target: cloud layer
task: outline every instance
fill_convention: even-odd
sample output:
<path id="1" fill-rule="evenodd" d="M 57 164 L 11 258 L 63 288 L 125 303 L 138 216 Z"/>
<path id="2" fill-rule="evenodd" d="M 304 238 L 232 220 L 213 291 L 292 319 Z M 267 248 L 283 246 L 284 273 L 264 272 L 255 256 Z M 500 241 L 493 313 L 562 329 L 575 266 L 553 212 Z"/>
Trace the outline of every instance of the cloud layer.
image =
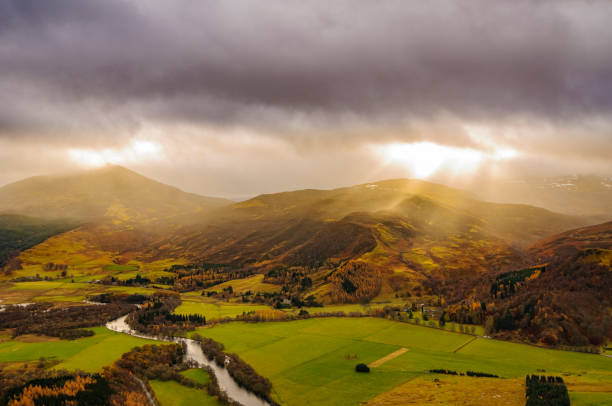
<path id="1" fill-rule="evenodd" d="M 570 1 L 433 0 L 425 2 L 348 0 L 344 1 L 250 0 L 194 2 L 190 0 L 148 2 L 132 0 L 1 0 L 0 9 L 0 139 L 6 147 L 16 149 L 43 142 L 54 148 L 124 148 L 147 132 L 167 134 L 171 141 L 161 141 L 168 150 L 185 143 L 211 150 L 245 132 L 265 146 L 274 142 L 298 156 L 311 155 L 313 166 L 329 151 L 360 151 L 370 144 L 428 141 L 452 146 L 487 150 L 492 144 L 558 160 L 595 161 L 594 171 L 609 171 L 612 152 L 612 3 L 606 0 Z M 474 126 L 487 128 L 484 140 L 468 130 Z M 270 160 L 276 150 L 260 147 Z M 232 161 L 220 166 L 231 172 Z"/>

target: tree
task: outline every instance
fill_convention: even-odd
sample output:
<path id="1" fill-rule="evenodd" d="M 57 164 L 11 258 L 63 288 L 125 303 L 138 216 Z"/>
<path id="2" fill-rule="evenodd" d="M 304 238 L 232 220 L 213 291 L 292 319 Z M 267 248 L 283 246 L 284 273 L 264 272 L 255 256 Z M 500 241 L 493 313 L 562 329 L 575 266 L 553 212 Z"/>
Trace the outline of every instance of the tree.
<path id="1" fill-rule="evenodd" d="M 312 287 L 312 280 L 310 277 L 306 276 L 301 280 L 301 288 L 304 290 L 309 288 Z"/>

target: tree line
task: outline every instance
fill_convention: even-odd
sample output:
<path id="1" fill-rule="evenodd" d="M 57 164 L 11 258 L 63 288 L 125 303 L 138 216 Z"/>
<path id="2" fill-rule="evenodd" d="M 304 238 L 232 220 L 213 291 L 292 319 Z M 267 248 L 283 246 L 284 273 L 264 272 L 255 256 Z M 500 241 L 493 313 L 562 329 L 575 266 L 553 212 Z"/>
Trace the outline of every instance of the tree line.
<path id="1" fill-rule="evenodd" d="M 570 406 L 570 400 L 567 388 L 562 378 L 558 376 L 549 376 L 527 375 L 526 378 L 526 406 Z"/>
<path id="2" fill-rule="evenodd" d="M 174 310 L 181 304 L 179 293 L 156 292 L 138 309 L 130 313 L 126 321 L 135 330 L 149 334 L 159 336 L 176 336 L 206 324 L 206 318 L 198 314 L 179 315 L 174 314 Z"/>
<path id="3" fill-rule="evenodd" d="M 39 303 L 26 306 L 8 305 L 4 307 L 4 311 L 0 312 L 0 325 L 7 329 L 11 329 L 13 337 L 28 334 L 34 334 L 51 336 L 63 339 L 73 339 L 93 335 L 93 332 L 84 328 L 102 325 L 123 315 L 133 310 L 135 306 L 125 303 L 111 303 L 103 306 L 95 305 L 81 305 L 62 307 L 56 307 L 49 303 Z"/>
<path id="4" fill-rule="evenodd" d="M 214 361 L 220 368 L 226 368 L 229 373 L 239 386 L 243 387 L 266 401 L 272 405 L 276 405 L 271 396 L 272 384 L 268 379 L 258 374 L 250 365 L 245 362 L 236 354 L 228 354 L 224 353 L 224 347 L 222 343 L 219 343 L 210 338 L 203 337 L 195 333 L 192 337 L 195 341 L 199 341 L 203 352 L 209 361 Z"/>

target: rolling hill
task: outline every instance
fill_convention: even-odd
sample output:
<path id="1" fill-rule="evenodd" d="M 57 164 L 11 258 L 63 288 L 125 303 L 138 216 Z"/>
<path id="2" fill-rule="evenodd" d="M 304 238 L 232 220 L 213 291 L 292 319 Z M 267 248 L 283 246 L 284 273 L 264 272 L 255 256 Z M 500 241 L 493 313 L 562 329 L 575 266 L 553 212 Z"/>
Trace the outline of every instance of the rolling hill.
<path id="1" fill-rule="evenodd" d="M 493 269 L 502 269 L 525 262 L 521 248 L 542 237 L 584 224 L 585 219 L 554 213 L 532 206 L 480 202 L 470 193 L 437 184 L 417 180 L 397 179 L 330 190 L 305 190 L 265 195 L 214 210 L 211 215 L 203 215 L 192 224 L 179 229 L 153 247 L 154 256 L 185 256 L 194 262 L 224 263 L 250 267 L 264 272 L 278 266 L 306 270 L 314 276 L 313 292 L 323 301 L 331 301 L 333 272 L 347 264 L 357 262 L 367 265 L 359 268 L 359 273 L 373 275 L 383 281 L 375 295 L 385 297 L 407 293 L 431 277 L 447 278 L 476 277 Z"/>
<path id="2" fill-rule="evenodd" d="M 112 270 L 128 268 L 167 276 L 172 264 L 211 264 L 244 275 L 263 274 L 263 282 L 282 288 L 288 297 L 312 297 L 323 304 L 390 300 L 400 297 L 444 297 L 454 318 L 469 317 L 475 303 L 488 303 L 486 312 L 492 334 L 509 337 L 525 337 L 537 343 L 581 345 L 596 344 L 609 334 L 605 289 L 610 289 L 611 223 L 581 228 L 589 219 L 560 214 L 532 206 L 483 202 L 468 192 L 418 180 L 396 179 L 330 190 L 305 190 L 263 195 L 237 203 L 191 195 L 117 167 L 72 176 L 29 179 L 0 189 L 3 208 L 14 207 L 6 203 L 30 196 L 22 210 L 32 212 L 43 210 L 47 213 L 78 213 L 87 222 L 75 229 L 51 237 L 20 254 L 17 261 L 24 266 L 6 277 L 40 275 L 56 277 L 57 272 L 45 270 L 49 263 L 64 265 L 72 276 L 99 280 Z M 546 261 L 546 272 L 528 266 L 538 261 Z M 588 302 L 597 297 L 597 306 Z"/>
<path id="3" fill-rule="evenodd" d="M 0 269 L 14 256 L 19 252 L 34 246 L 42 242 L 50 237 L 67 231 L 78 226 L 77 222 L 69 220 L 51 220 L 15 215 L 0 215 Z"/>
<path id="4" fill-rule="evenodd" d="M 482 283 L 480 300 L 487 301 L 492 300 L 494 304 L 490 308 L 493 329 L 502 337 L 520 337 L 550 345 L 562 344 L 576 346 L 599 345 L 605 342 L 605 337 L 612 338 L 612 319 L 610 315 L 612 284 L 612 221 L 602 224 L 576 229 L 543 239 L 527 247 L 530 256 L 539 263 L 538 267 L 499 274 L 487 286 L 496 287 L 489 292 L 486 284 Z"/>
<path id="5" fill-rule="evenodd" d="M 531 206 L 490 203 L 477 200 L 471 193 L 438 184 L 408 179 L 389 180 L 330 190 L 307 190 L 261 195 L 243 202 L 236 203 L 193 195 L 148 179 L 122 167 L 110 167 L 99 170 L 61 177 L 32 178 L 0 188 L 0 208 L 30 213 L 69 214 L 86 219 L 87 223 L 75 230 L 52 238 L 20 256 L 32 274 L 37 266 L 53 261 L 54 252 L 62 252 L 58 262 L 77 265 L 82 269 L 95 270 L 96 264 L 171 261 L 225 264 L 263 274 L 277 268 L 308 274 L 314 280 L 310 292 L 323 302 L 352 301 L 412 294 L 425 287 L 423 294 L 438 280 L 473 280 L 491 272 L 527 263 L 523 247 L 543 237 L 585 224 L 585 219 L 555 213 Z M 357 289 L 347 295 L 339 289 L 347 278 L 357 284 L 375 281 L 375 286 L 365 294 Z"/>
<path id="6" fill-rule="evenodd" d="M 12 213 L 49 218 L 58 218 L 67 217 L 92 221 L 102 221 L 110 219 L 117 222 L 136 221 L 150 222 L 159 219 L 205 211 L 231 203 L 225 199 L 206 197 L 184 192 L 178 189 L 147 178 L 120 166 L 108 166 L 100 169 L 56 176 L 37 176 L 13 183 L 0 188 L 0 213 Z"/>
<path id="7" fill-rule="evenodd" d="M 540 261 L 549 261 L 556 258 L 564 258 L 582 252 L 590 252 L 592 256 L 598 253 L 602 256 L 600 259 L 610 265 L 610 260 L 605 258 L 612 257 L 612 221 L 601 224 L 571 230 L 542 239 L 528 247 L 529 253 Z"/>
<path id="8" fill-rule="evenodd" d="M 242 260 L 258 261 L 281 256 L 326 239 L 328 234 L 334 234 L 347 229 L 346 224 L 352 224 L 352 234 L 358 236 L 371 235 L 379 241 L 387 239 L 399 242 L 419 237 L 437 241 L 457 234 L 501 240 L 512 246 L 525 246 L 545 236 L 585 224 L 585 219 L 555 213 L 535 207 L 520 205 L 488 203 L 477 200 L 469 193 L 441 185 L 415 180 L 400 179 L 379 182 L 332 190 L 307 190 L 260 196 L 216 210 L 213 216 L 202 217 L 191 226 L 184 229 L 186 246 L 200 246 L 206 255 L 222 257 L 233 254 L 241 256 Z"/>
<path id="9" fill-rule="evenodd" d="M 179 223 L 188 221 L 193 214 L 201 214 L 231 203 L 225 199 L 206 197 L 184 192 L 178 189 L 147 178 L 120 166 L 109 166 L 100 169 L 63 175 L 32 177 L 0 188 L 0 250 L 2 257 L 1 266 L 21 251 L 43 242 L 42 252 L 49 246 L 44 260 L 64 264 L 70 263 L 69 256 L 94 260 L 101 257 L 122 261 L 138 257 L 151 242 Z M 44 243 L 45 239 L 75 228 L 79 228 Z M 37 264 L 38 258 L 33 259 L 26 256 L 25 262 Z"/>

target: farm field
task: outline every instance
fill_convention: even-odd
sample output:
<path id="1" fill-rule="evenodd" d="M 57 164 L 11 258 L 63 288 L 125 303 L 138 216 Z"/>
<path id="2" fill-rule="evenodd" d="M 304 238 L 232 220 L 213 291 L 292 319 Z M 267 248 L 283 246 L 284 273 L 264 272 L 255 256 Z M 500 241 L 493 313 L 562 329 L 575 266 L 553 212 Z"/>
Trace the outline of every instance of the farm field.
<path id="1" fill-rule="evenodd" d="M 218 406 L 222 405 L 216 398 L 209 396 L 205 389 L 201 389 L 186 387 L 174 381 L 168 381 L 152 380 L 150 383 L 161 406 Z"/>
<path id="2" fill-rule="evenodd" d="M 514 379 L 475 378 L 440 375 L 433 375 L 419 377 L 412 380 L 376 397 L 363 405 L 370 406 L 395 406 L 405 404 L 435 404 L 461 406 L 484 404 L 488 406 L 523 406 L 525 402 L 525 390 L 523 380 L 518 378 Z"/>
<path id="3" fill-rule="evenodd" d="M 576 406 L 608 406 L 612 405 L 612 396 L 610 393 L 596 392 L 570 392 L 570 397 L 571 405 Z"/>
<path id="4" fill-rule="evenodd" d="M 110 365 L 124 353 L 135 347 L 152 342 L 148 340 L 133 337 L 123 334 L 110 331 L 103 326 L 90 329 L 96 332 L 94 336 L 72 340 L 58 340 L 35 342 L 26 342 L 14 340 L 0 342 L 0 364 L 12 362 L 35 361 L 43 357 L 50 360 L 61 361 L 54 368 L 61 369 L 74 370 L 78 369 L 89 372 L 93 372 L 101 370 L 103 366 Z"/>
<path id="5" fill-rule="evenodd" d="M 137 293 L 152 293 L 160 290 L 141 287 L 114 286 L 81 282 L 75 280 L 74 284 L 70 279 L 62 279 L 64 280 L 24 282 L 20 282 L 4 284 L 0 289 L 0 296 L 3 300 L 2 304 L 9 304 L 33 302 L 80 302 L 86 299 L 87 296 L 108 292 Z"/>
<path id="6" fill-rule="evenodd" d="M 233 318 L 245 312 L 269 310 L 274 309 L 266 305 L 261 305 L 238 302 L 230 302 L 204 297 L 196 292 L 189 292 L 181 295 L 182 303 L 175 311 L 176 314 L 199 314 L 205 316 L 209 321 L 228 317 Z M 328 313 L 344 312 L 345 314 L 358 313 L 366 315 L 370 312 L 377 309 L 381 309 L 387 306 L 402 306 L 406 302 L 395 299 L 394 301 L 374 302 L 367 304 L 350 304 L 328 305 L 321 307 L 303 307 L 303 309 L 314 315 Z M 429 327 L 429 323 L 433 323 L 436 328 L 448 331 L 459 332 L 462 326 L 460 323 L 448 322 L 440 328 L 438 321 L 423 322 L 420 313 L 416 312 L 414 319 L 405 321 L 416 325 L 420 323 Z M 484 335 L 484 330 L 483 326 L 477 325 L 462 325 L 470 331 L 473 329 L 473 334 L 478 335 Z M 301 309 L 295 308 L 281 310 L 289 314 L 298 314 Z"/>
<path id="7" fill-rule="evenodd" d="M 181 305 L 175 309 L 175 314 L 200 314 L 205 316 L 209 320 L 215 320 L 228 317 L 233 318 L 246 312 L 271 309 L 271 307 L 264 305 L 256 305 L 215 301 L 203 299 L 199 299 L 196 297 L 187 299 L 183 297 L 183 301 Z"/>
<path id="8" fill-rule="evenodd" d="M 213 286 L 204 291 L 214 291 L 218 292 L 230 286 L 231 286 L 234 292 L 241 293 L 249 291 L 254 292 L 268 293 L 279 292 L 282 286 L 263 282 L 264 276 L 263 274 L 258 274 L 246 278 L 233 280 Z"/>
<path id="9" fill-rule="evenodd" d="M 325 404 L 330 405 L 352 405 L 371 400 L 408 382 L 418 379 L 431 381 L 435 378 L 448 381 L 448 375 L 435 376 L 427 372 L 431 369 L 440 368 L 464 372 L 469 370 L 496 374 L 505 379 L 496 381 L 511 393 L 523 392 L 524 375 L 541 373 L 562 375 L 568 384 L 569 390 L 576 388 L 582 391 L 574 395 L 577 400 L 612 396 L 612 359 L 602 356 L 552 350 L 471 336 L 375 318 L 327 318 L 284 322 L 260 323 L 231 323 L 209 328 L 198 329 L 198 333 L 224 343 L 227 352 L 236 352 L 260 373 L 272 380 L 274 397 L 283 405 Z M 373 369 L 368 375 L 353 372 L 356 363 L 369 364 L 400 349 L 407 348 L 406 352 Z M 475 389 L 491 379 L 471 378 L 460 378 Z M 479 404 L 490 404 L 497 392 L 484 390 Z M 582 388 L 588 388 L 587 395 L 583 394 Z"/>

